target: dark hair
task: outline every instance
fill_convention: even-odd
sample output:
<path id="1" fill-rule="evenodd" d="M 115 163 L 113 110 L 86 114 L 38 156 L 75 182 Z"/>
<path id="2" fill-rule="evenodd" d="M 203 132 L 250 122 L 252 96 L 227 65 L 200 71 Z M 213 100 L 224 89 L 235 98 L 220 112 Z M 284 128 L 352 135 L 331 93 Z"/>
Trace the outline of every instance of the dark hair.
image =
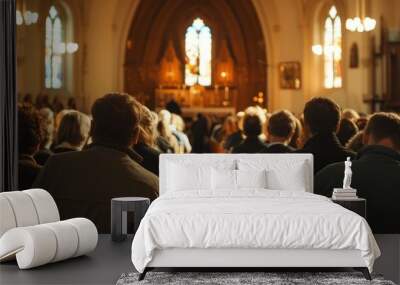
<path id="1" fill-rule="evenodd" d="M 262 126 L 261 120 L 260 120 L 259 116 L 250 114 L 246 114 L 244 118 L 243 123 L 244 134 L 249 137 L 253 137 L 257 136 L 261 134 Z"/>
<path id="2" fill-rule="evenodd" d="M 286 110 L 281 110 L 283 111 L 279 111 L 272 114 L 268 121 L 268 132 L 272 135 L 278 137 L 288 138 L 292 136 L 296 128 L 296 123 L 293 117 L 294 117 L 290 112 Z"/>
<path id="3" fill-rule="evenodd" d="M 70 144 L 75 146 L 80 145 L 83 143 L 87 136 L 87 132 L 86 135 L 83 130 L 84 118 L 85 115 L 77 111 L 70 111 L 63 116 L 57 131 L 57 143 L 60 144 L 64 142 L 70 143 Z"/>
<path id="4" fill-rule="evenodd" d="M 347 148 L 357 153 L 364 147 L 363 136 L 363 131 L 360 131 L 352 137 L 345 146 Z"/>
<path id="5" fill-rule="evenodd" d="M 336 132 L 340 118 L 340 108 L 335 102 L 330 99 L 321 97 L 316 97 L 307 102 L 304 109 L 304 117 L 305 125 L 308 126 L 312 134 L 323 133 L 329 133 Z"/>
<path id="6" fill-rule="evenodd" d="M 364 131 L 366 134 L 372 136 L 373 140 L 377 142 L 383 139 L 388 138 L 392 141 L 396 149 L 400 151 L 400 116 L 394 113 L 385 112 L 375 113 L 375 114 L 371 116 Z"/>
<path id="7" fill-rule="evenodd" d="M 342 118 L 340 121 L 339 125 L 339 129 L 337 133 L 338 138 L 342 145 L 345 146 L 351 138 L 355 135 L 356 135 L 359 130 L 356 124 L 351 120 L 346 118 Z"/>
<path id="8" fill-rule="evenodd" d="M 18 149 L 20 154 L 24 154 L 33 155 L 37 149 L 41 142 L 43 136 L 41 118 L 38 112 L 32 105 L 24 104 L 20 104 L 18 107 Z"/>
<path id="9" fill-rule="evenodd" d="M 130 95 L 121 93 L 110 93 L 96 100 L 92 107 L 91 111 L 93 118 L 91 134 L 94 142 L 98 141 L 102 141 L 120 146 L 126 147 L 131 145 L 132 140 L 137 133 L 140 120 L 141 104 Z"/>

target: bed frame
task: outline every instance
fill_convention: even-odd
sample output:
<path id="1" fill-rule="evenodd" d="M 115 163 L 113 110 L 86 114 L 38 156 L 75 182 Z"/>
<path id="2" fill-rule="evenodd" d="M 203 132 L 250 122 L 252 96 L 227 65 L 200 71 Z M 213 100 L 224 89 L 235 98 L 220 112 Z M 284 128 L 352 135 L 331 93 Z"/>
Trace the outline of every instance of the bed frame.
<path id="1" fill-rule="evenodd" d="M 139 280 L 143 280 L 148 271 L 158 268 L 183 268 L 187 269 L 196 268 L 209 268 L 213 269 L 222 268 L 229 268 L 235 271 L 251 271 L 255 269 L 260 269 L 283 268 L 308 268 L 312 269 L 319 268 L 352 268 L 362 272 L 367 281 L 372 279 L 359 250 L 338 250 L 316 249 L 236 249 L 238 248 L 216 249 L 172 248 L 170 249 L 156 250 L 152 260 L 145 269 L 139 276 Z"/>
<path id="2" fill-rule="evenodd" d="M 260 270 L 268 268 L 286 268 L 290 269 L 301 268 L 311 269 L 320 268 L 353 268 L 362 272 L 366 279 L 371 280 L 371 276 L 359 250 L 303 249 L 258 249 L 236 248 L 201 249 L 189 248 L 172 248 L 168 249 L 156 250 L 152 259 L 143 272 L 139 276 L 139 280 L 143 280 L 148 271 L 158 268 L 182 268 L 187 269 L 200 268 L 209 269 L 212 271 L 218 268 L 228 268 L 237 271 L 244 271 L 252 269 Z M 224 160 L 246 158 L 253 157 L 258 159 L 262 157 L 271 161 L 284 159 L 290 159 L 296 161 L 305 161 L 307 164 L 307 184 L 306 191 L 313 193 L 313 156 L 310 154 L 182 154 L 178 155 L 170 154 L 162 154 L 160 158 L 160 195 L 164 194 L 167 190 L 165 186 L 168 178 L 166 161 L 171 161 L 185 159 L 194 162 L 206 159 L 210 163 L 223 159 Z"/>

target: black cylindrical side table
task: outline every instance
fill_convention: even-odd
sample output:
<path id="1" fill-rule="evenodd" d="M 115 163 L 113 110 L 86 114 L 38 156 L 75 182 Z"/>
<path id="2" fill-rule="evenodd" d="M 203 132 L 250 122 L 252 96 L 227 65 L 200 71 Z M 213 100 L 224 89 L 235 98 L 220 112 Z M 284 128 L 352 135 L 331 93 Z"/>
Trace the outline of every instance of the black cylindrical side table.
<path id="1" fill-rule="evenodd" d="M 134 234 L 139 226 L 141 220 L 144 216 L 150 204 L 150 199 L 142 197 L 122 197 L 120 198 L 113 198 L 111 201 L 111 236 L 113 241 L 122 241 L 126 239 L 127 233 L 127 212 L 134 212 Z"/>

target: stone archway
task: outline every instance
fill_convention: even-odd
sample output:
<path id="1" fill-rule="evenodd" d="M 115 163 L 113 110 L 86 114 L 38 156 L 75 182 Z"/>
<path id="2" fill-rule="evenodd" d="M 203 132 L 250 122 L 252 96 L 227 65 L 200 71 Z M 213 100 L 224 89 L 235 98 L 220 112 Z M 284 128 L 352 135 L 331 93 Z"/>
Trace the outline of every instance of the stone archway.
<path id="1" fill-rule="evenodd" d="M 152 0 L 140 1 L 136 11 L 130 29 L 126 43 L 124 70 L 124 90 L 131 94 L 143 93 L 148 94 L 150 99 L 149 104 L 154 105 L 154 91 L 158 85 L 158 78 L 157 74 L 161 58 L 169 42 L 172 41 L 180 60 L 184 61 L 182 47 L 184 31 L 190 21 L 199 16 L 203 18 L 211 26 L 215 46 L 220 45 L 225 40 L 235 62 L 235 80 L 234 85 L 239 95 L 236 102 L 236 108 L 241 109 L 253 103 L 252 98 L 262 91 L 265 95 L 265 105 L 268 100 L 266 89 L 267 85 L 266 65 L 267 65 L 265 41 L 256 11 L 251 1 L 245 0 L 220 0 L 216 1 L 210 0 L 197 1 L 191 0 L 168 0 L 164 1 Z"/>

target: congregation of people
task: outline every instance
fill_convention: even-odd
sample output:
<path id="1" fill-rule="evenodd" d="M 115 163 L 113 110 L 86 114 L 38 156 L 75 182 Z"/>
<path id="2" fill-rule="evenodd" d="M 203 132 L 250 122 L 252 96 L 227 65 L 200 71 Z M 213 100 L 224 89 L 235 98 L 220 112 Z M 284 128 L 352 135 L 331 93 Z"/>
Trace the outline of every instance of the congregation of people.
<path id="1" fill-rule="evenodd" d="M 381 112 L 369 115 L 359 113 L 351 109 L 342 110 L 333 100 L 321 97 L 314 98 L 307 102 L 302 113 L 296 116 L 288 110 L 281 110 L 271 113 L 258 106 L 251 106 L 235 114 L 221 117 L 198 114 L 192 121 L 184 119 L 179 105 L 173 101 L 169 102 L 165 109 L 155 112 L 138 102 L 133 96 L 119 93 L 110 93 L 96 100 L 89 115 L 76 110 L 76 104 L 70 100 L 65 108 L 58 102 L 51 104 L 42 98 L 33 102 L 33 97 L 25 98 L 19 105 L 18 115 L 19 153 L 19 186 L 21 190 L 33 187 L 45 188 L 52 194 L 56 201 L 63 219 L 80 216 L 93 220 L 100 232 L 110 232 L 110 201 L 112 197 L 127 196 L 143 196 L 153 200 L 158 197 L 158 166 L 160 153 L 312 153 L 314 158 L 314 193 L 331 197 L 333 188 L 342 186 L 345 160 L 350 157 L 352 161 L 353 177 L 352 187 L 358 190 L 358 195 L 368 200 L 367 219 L 374 233 L 400 233 L 400 219 L 393 218 L 400 216 L 398 204 L 400 196 L 400 116 L 392 112 Z"/>

